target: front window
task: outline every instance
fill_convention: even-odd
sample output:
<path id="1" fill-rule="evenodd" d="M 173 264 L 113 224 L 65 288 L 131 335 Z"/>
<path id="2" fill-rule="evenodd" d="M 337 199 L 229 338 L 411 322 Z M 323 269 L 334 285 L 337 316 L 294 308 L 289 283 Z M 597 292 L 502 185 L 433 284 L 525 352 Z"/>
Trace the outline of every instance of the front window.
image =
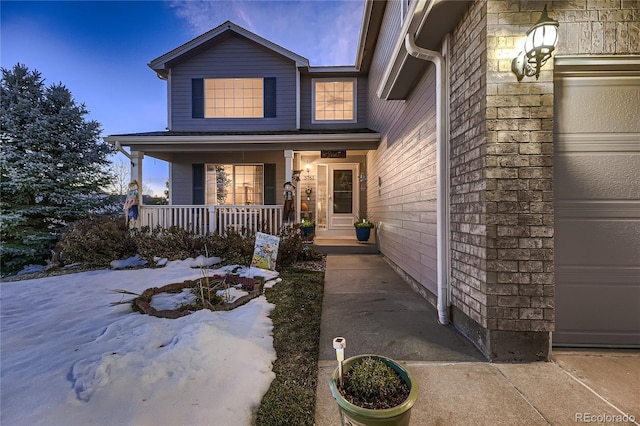
<path id="1" fill-rule="evenodd" d="M 264 111 L 263 78 L 209 78 L 204 80 L 205 98 L 205 118 L 260 118 L 264 116 Z"/>
<path id="2" fill-rule="evenodd" d="M 315 79 L 312 81 L 313 89 L 313 122 L 329 122 L 333 121 L 348 122 L 355 122 L 356 112 L 356 79 Z"/>
<path id="3" fill-rule="evenodd" d="M 262 205 L 264 201 L 264 177 L 263 165 L 241 165 L 219 164 L 207 164 L 206 169 L 206 204 L 213 205 Z"/>

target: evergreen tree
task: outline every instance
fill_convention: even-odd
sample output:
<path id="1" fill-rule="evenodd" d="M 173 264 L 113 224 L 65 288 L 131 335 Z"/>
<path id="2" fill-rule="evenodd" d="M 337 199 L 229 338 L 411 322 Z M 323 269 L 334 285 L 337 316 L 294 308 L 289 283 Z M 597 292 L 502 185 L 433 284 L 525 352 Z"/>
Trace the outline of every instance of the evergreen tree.
<path id="1" fill-rule="evenodd" d="M 0 83 L 0 102 L 1 106 L 0 125 L 0 228 L 2 243 L 0 251 L 3 274 L 15 271 L 29 263 L 43 263 L 62 228 L 68 223 L 84 217 L 102 207 L 108 201 L 99 190 L 109 184 L 111 177 L 103 171 L 114 148 L 100 140 L 101 126 L 97 121 L 86 121 L 84 117 L 89 113 L 84 104 L 78 105 L 67 88 L 60 83 L 46 87 L 40 73 L 36 71 L 30 71 L 24 64 L 17 64 L 10 70 L 2 68 L 2 79 Z"/>

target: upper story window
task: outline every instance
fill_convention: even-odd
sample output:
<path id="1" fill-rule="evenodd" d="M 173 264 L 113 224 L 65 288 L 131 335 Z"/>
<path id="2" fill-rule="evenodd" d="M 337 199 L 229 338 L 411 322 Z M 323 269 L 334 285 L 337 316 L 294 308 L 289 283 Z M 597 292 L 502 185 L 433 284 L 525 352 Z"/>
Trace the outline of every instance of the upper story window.
<path id="1" fill-rule="evenodd" d="M 204 80 L 205 96 L 205 118 L 247 118 L 251 117 L 258 118 L 264 116 L 263 109 L 264 92 L 263 91 L 263 78 L 209 78 Z"/>
<path id="2" fill-rule="evenodd" d="M 192 118 L 269 118 L 276 117 L 276 77 L 267 77 L 263 78 L 192 78 Z"/>
<path id="3" fill-rule="evenodd" d="M 313 95 L 312 101 L 313 105 L 313 122 L 356 122 L 356 78 L 344 78 L 342 79 L 312 79 Z"/>

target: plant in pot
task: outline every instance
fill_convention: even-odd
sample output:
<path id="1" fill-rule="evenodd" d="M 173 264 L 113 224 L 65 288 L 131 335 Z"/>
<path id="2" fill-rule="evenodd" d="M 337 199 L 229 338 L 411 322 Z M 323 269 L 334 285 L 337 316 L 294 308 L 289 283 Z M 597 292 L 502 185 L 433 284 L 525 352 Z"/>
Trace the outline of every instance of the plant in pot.
<path id="1" fill-rule="evenodd" d="M 300 230 L 302 234 L 304 242 L 305 241 L 313 241 L 315 234 L 315 222 L 311 220 L 307 219 L 303 219 L 299 225 Z"/>
<path id="2" fill-rule="evenodd" d="M 357 219 L 354 223 L 354 228 L 355 226 L 357 240 L 360 242 L 364 242 L 368 241 L 370 237 L 371 229 L 374 228 L 374 224 L 364 217 L 364 218 Z"/>
<path id="3" fill-rule="evenodd" d="M 360 355 L 344 360 L 344 349 L 347 340 L 340 337 L 333 340 L 339 364 L 330 378 L 330 388 L 339 408 L 342 425 L 348 425 L 405 426 L 409 425 L 411 410 L 418 397 L 418 386 L 410 372 L 397 362 L 387 357 L 376 355 Z"/>

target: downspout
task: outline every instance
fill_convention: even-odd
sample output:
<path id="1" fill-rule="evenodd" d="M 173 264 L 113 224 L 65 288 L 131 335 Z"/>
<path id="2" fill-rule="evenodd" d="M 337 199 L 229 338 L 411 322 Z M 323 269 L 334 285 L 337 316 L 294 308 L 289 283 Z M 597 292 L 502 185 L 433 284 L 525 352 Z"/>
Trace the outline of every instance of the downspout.
<path id="1" fill-rule="evenodd" d="M 414 34 L 410 32 L 405 35 L 405 46 L 408 54 L 418 59 L 429 61 L 436 66 L 436 143 L 437 159 L 436 163 L 437 185 L 437 307 L 440 324 L 449 324 L 449 307 L 450 303 L 449 286 L 449 200 L 448 129 L 448 115 L 447 111 L 448 103 L 445 61 L 443 55 L 439 52 L 418 47 L 415 43 Z M 448 39 L 444 39 L 446 44 Z"/>

